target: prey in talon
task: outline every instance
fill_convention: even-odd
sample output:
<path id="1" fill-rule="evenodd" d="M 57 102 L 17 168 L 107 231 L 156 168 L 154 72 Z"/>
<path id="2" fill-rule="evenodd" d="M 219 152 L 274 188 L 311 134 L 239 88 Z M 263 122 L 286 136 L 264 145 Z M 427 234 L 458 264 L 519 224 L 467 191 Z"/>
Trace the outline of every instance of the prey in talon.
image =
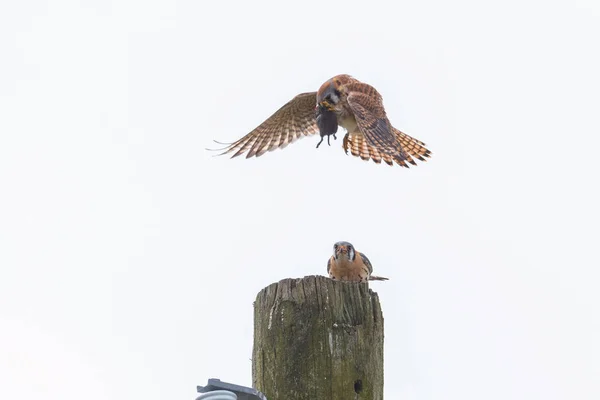
<path id="1" fill-rule="evenodd" d="M 319 131 L 321 139 L 317 144 L 316 148 L 318 148 L 323 141 L 324 136 L 327 136 L 328 142 L 329 147 L 330 145 L 330 136 L 333 135 L 334 139 L 337 140 L 336 134 L 338 127 L 338 123 L 336 114 L 332 111 L 329 110 L 321 104 L 316 105 L 316 121 Z"/>
<path id="2" fill-rule="evenodd" d="M 407 168 L 411 165 L 417 165 L 417 160 L 426 161 L 431 155 L 431 151 L 426 148 L 424 143 L 395 128 L 387 117 L 381 94 L 372 86 L 346 74 L 339 74 L 325 81 L 317 90 L 298 94 L 280 108 L 246 135 L 220 149 L 221 155 L 230 154 L 232 158 L 245 154 L 246 158 L 259 157 L 268 152 L 285 147 L 301 138 L 320 134 L 320 140 L 316 147 L 318 148 L 326 135 L 330 146 L 330 136 L 336 137 L 338 126 L 345 129 L 342 146 L 346 153 L 364 160 L 370 160 L 379 164 L 397 165 Z"/>

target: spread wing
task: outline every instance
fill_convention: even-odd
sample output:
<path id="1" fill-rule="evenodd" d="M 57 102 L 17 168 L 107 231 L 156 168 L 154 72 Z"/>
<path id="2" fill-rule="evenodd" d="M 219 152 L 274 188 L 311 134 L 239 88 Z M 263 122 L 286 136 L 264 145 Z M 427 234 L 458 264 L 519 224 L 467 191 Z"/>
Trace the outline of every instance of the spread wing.
<path id="1" fill-rule="evenodd" d="M 367 161 L 371 159 L 376 163 L 381 163 L 382 159 L 386 164 L 393 165 L 395 161 L 399 165 L 408 168 L 407 162 L 413 165 L 417 165 L 414 158 L 425 162 L 427 158 L 431 157 L 431 152 L 426 148 L 424 143 L 392 127 L 393 133 L 401 144 L 403 152 L 399 155 L 395 156 L 381 152 L 375 147 L 369 145 L 363 136 L 349 133 L 344 137 L 343 144 L 343 148 L 347 154 L 349 149 L 351 154 Z"/>
<path id="2" fill-rule="evenodd" d="M 355 117 L 359 130 L 365 137 L 368 144 L 376 148 L 382 153 L 386 153 L 392 155 L 396 155 L 402 152 L 400 144 L 397 140 L 393 133 L 392 126 L 386 115 L 381 97 L 375 89 L 365 84 L 361 84 L 372 90 L 354 91 L 350 91 L 347 97 L 348 105 Z"/>
<path id="3" fill-rule="evenodd" d="M 226 150 L 221 155 L 234 152 L 231 158 L 235 157 L 247 152 L 246 159 L 254 156 L 258 157 L 268 151 L 284 147 L 301 137 L 312 135 L 319 132 L 316 121 L 315 107 L 316 105 L 316 92 L 309 92 L 297 95 L 256 128 L 240 139 L 228 145 L 220 150 Z"/>

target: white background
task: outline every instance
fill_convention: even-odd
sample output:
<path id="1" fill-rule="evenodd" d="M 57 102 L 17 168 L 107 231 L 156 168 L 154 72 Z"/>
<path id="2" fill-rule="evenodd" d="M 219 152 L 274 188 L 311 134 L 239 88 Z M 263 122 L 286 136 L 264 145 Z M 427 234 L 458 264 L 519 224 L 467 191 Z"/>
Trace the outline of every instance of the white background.
<path id="1" fill-rule="evenodd" d="M 335 240 L 347 240 L 369 256 L 377 273 L 392 280 L 370 285 L 380 296 L 385 319 L 385 399 L 600 399 L 600 330 L 598 282 L 599 203 L 600 7 L 597 1 L 381 1 L 80 1 L 1 2 L 0 20 L 0 399 L 195 399 L 195 388 L 211 378 L 251 386 L 252 302 L 261 288 L 284 278 L 323 274 Z M 254 159 L 216 157 L 204 150 L 213 140 L 232 141 L 244 135 L 297 93 L 316 90 L 326 79 L 344 72 L 379 88 L 393 125 L 427 143 L 434 158 L 410 170 L 367 163 L 343 153 L 340 139 L 315 151 L 316 136 Z"/>

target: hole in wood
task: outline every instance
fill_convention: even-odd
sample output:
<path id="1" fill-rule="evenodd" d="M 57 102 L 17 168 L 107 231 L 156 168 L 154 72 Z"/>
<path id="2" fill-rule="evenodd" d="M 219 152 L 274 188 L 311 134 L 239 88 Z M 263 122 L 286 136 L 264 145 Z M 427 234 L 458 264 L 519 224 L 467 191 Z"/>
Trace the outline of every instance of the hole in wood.
<path id="1" fill-rule="evenodd" d="M 354 390 L 357 394 L 361 392 L 362 390 L 362 381 L 360 380 L 356 380 L 354 383 Z"/>

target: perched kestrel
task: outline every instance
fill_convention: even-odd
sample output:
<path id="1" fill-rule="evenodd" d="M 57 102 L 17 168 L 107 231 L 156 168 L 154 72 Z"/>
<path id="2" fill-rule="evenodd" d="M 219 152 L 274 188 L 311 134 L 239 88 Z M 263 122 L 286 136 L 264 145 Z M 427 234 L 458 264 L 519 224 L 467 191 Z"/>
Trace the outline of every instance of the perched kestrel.
<path id="1" fill-rule="evenodd" d="M 380 277 L 371 275 L 373 270 L 372 266 L 368 258 L 363 254 L 355 250 L 352 243 L 341 241 L 334 244 L 334 252 L 327 264 L 327 271 L 331 279 L 345 281 L 364 282 L 370 280 L 388 280 L 388 278 Z"/>
<path id="2" fill-rule="evenodd" d="M 302 93 L 292 99 L 256 128 L 237 141 L 226 145 L 222 154 L 233 153 L 232 158 L 247 152 L 246 158 L 262 156 L 265 152 L 284 147 L 301 137 L 320 133 L 321 139 L 318 148 L 326 135 L 329 145 L 329 136 L 333 135 L 335 140 L 338 125 L 345 128 L 347 132 L 343 139 L 343 147 L 346 153 L 350 150 L 351 154 L 365 160 L 371 159 L 376 163 L 383 161 L 390 165 L 394 163 L 408 168 L 408 163 L 416 165 L 414 158 L 423 161 L 432 154 L 422 142 L 394 128 L 386 115 L 381 96 L 375 88 L 348 75 L 337 75 L 324 83 L 317 92 Z"/>

